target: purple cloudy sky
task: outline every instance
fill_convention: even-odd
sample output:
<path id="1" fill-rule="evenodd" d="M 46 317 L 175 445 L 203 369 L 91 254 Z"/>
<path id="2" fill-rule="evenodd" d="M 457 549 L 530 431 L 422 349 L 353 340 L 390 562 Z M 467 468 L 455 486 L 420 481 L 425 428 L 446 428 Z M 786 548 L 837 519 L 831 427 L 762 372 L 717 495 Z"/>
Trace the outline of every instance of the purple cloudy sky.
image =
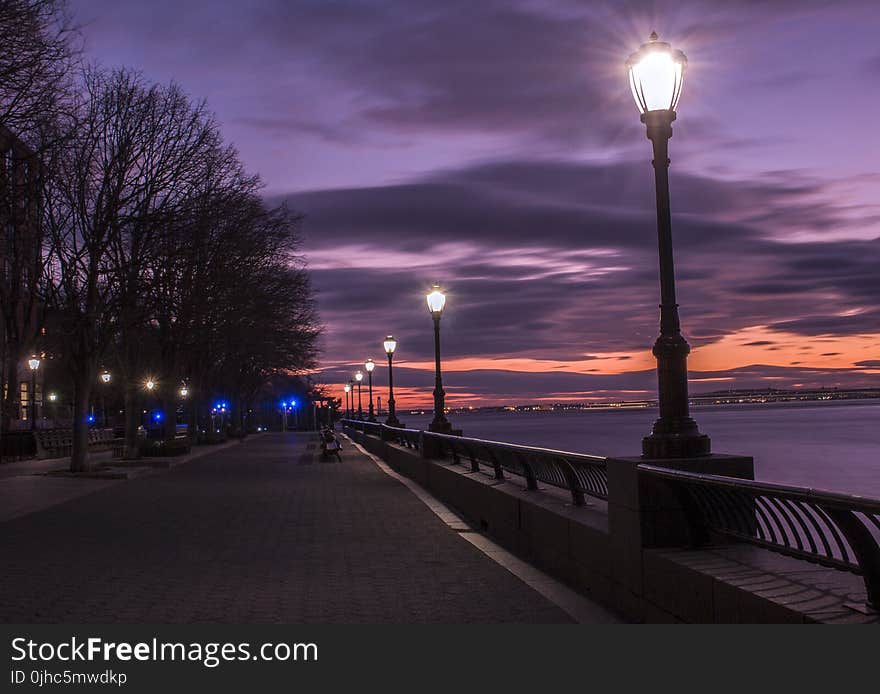
<path id="1" fill-rule="evenodd" d="M 450 291 L 443 323 L 447 390 L 453 404 L 650 396 L 655 392 L 650 350 L 657 328 L 657 260 L 650 149 L 626 83 L 622 62 L 654 30 L 685 52 L 690 62 L 671 146 L 673 221 L 684 329 L 695 349 L 690 362 L 695 392 L 731 387 L 860 386 L 880 384 L 880 223 L 877 116 L 880 111 L 880 6 L 871 1 L 751 0 L 582 0 L 256 0 L 224 3 L 204 0 L 70 0 L 86 38 L 86 55 L 107 65 L 134 65 L 155 81 L 178 80 L 193 96 L 206 97 L 247 164 L 265 178 L 267 196 L 305 212 L 306 251 L 326 326 L 322 380 L 340 384 L 363 357 L 381 361 L 381 339 L 390 331 L 400 339 L 398 381 L 403 405 L 427 402 L 432 379 L 430 325 L 422 293 L 436 279 Z"/>

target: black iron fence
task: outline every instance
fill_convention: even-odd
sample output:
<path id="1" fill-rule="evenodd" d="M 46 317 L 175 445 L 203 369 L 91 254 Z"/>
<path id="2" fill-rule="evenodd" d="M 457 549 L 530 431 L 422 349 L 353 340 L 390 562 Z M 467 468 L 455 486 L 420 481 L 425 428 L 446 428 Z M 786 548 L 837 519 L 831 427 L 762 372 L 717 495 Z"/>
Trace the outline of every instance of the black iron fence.
<path id="1" fill-rule="evenodd" d="M 574 505 L 585 505 L 585 495 L 607 501 L 608 491 L 606 459 L 602 457 L 436 433 L 398 428 L 357 420 L 343 420 L 343 424 L 356 430 L 417 450 L 429 445 L 440 456 L 451 459 L 452 463 L 457 465 L 467 461 L 474 472 L 488 472 L 501 481 L 509 473 L 525 478 L 527 489 L 536 490 L 539 483 L 567 490 L 571 494 Z"/>
<path id="2" fill-rule="evenodd" d="M 665 481 L 676 491 L 693 530 L 695 544 L 710 543 L 715 535 L 725 536 L 760 546 L 778 553 L 863 576 L 869 604 L 880 608 L 880 500 L 770 483 L 678 471 L 650 465 L 639 465 L 639 471 Z"/>

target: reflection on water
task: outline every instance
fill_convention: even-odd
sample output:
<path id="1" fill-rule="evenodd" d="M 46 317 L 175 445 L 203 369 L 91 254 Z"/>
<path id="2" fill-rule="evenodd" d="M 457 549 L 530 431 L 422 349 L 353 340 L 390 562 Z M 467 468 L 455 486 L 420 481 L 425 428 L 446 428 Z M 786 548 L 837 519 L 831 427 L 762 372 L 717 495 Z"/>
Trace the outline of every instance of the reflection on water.
<path id="1" fill-rule="evenodd" d="M 750 455 L 755 459 L 756 479 L 880 497 L 880 401 L 864 401 L 835 401 L 823 403 L 796 403 L 696 408 L 693 413 L 703 431 L 711 436 L 714 452 Z M 653 410 L 606 410 L 551 412 L 478 412 L 450 417 L 454 425 L 463 429 L 466 436 L 610 456 L 639 455 L 642 437 L 649 431 L 658 412 Z M 407 428 L 426 428 L 432 416 L 399 413 Z"/>

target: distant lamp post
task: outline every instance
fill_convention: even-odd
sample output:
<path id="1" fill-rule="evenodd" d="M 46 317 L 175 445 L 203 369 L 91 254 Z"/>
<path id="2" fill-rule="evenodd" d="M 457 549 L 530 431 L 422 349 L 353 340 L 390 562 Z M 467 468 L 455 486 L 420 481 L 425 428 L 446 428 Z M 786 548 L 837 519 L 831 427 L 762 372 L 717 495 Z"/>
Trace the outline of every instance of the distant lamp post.
<path id="1" fill-rule="evenodd" d="M 433 392 L 434 402 L 434 417 L 429 426 L 430 431 L 441 433 L 450 433 L 452 429 L 450 422 L 445 417 L 445 394 L 442 383 L 440 351 L 440 319 L 446 303 L 446 298 L 439 285 L 432 285 L 432 290 L 426 297 L 428 309 L 432 317 L 434 326 L 435 376 L 435 387 Z"/>
<path id="2" fill-rule="evenodd" d="M 180 397 L 184 399 L 188 397 L 189 391 L 187 387 L 186 386 L 182 386 L 179 391 L 179 393 Z"/>
<path id="3" fill-rule="evenodd" d="M 388 406 L 388 416 L 385 423 L 389 426 L 400 427 L 401 425 L 396 416 L 396 405 L 393 388 L 393 373 L 392 369 L 393 355 L 397 347 L 398 343 L 393 336 L 388 335 L 383 342 L 383 347 L 386 353 L 388 361 L 388 376 L 389 394 L 387 402 Z"/>
<path id="4" fill-rule="evenodd" d="M 106 404 L 106 390 L 112 379 L 111 373 L 105 370 L 100 375 L 100 379 L 102 386 L 101 390 L 100 388 L 101 396 L 102 424 L 103 428 L 107 428 L 108 422 Z"/>
<path id="5" fill-rule="evenodd" d="M 343 389 L 345 394 L 346 402 L 346 419 L 350 419 L 351 417 L 350 394 L 352 389 L 350 383 L 346 383 Z"/>
<path id="6" fill-rule="evenodd" d="M 30 406 L 28 414 L 31 420 L 31 431 L 36 429 L 37 408 L 36 403 L 36 374 L 41 364 L 41 360 L 34 353 L 28 361 L 28 365 L 31 370 L 31 383 L 29 404 Z"/>
<path id="7" fill-rule="evenodd" d="M 365 363 L 365 368 L 368 375 L 368 420 L 371 422 L 376 422 L 374 412 L 372 386 L 372 373 L 375 367 L 375 362 L 371 359 L 367 359 Z"/>
<path id="8" fill-rule="evenodd" d="M 359 371 L 355 375 L 355 379 L 357 384 L 358 398 L 358 419 L 363 420 L 362 404 L 361 393 L 361 385 L 363 378 L 363 373 Z"/>
<path id="9" fill-rule="evenodd" d="M 631 88 L 643 122 L 647 127 L 647 136 L 653 143 L 653 166 L 655 171 L 660 275 L 660 334 L 652 350 L 657 360 L 659 416 L 650 435 L 643 439 L 643 456 L 649 458 L 673 458 L 705 456 L 710 453 L 710 438 L 701 433 L 689 413 L 687 359 L 690 349 L 681 332 L 675 289 L 668 176 L 668 142 L 672 134 L 672 123 L 676 118 L 676 107 L 681 94 L 683 77 L 687 64 L 685 54 L 658 40 L 657 33 L 652 33 L 649 40 L 630 56 L 626 63 Z"/>

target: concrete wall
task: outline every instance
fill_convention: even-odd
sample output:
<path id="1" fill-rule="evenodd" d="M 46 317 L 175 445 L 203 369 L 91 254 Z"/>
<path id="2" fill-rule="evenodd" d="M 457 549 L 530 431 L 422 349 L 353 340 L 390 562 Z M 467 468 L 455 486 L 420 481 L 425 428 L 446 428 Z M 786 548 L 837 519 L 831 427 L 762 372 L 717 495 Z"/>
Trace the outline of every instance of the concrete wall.
<path id="1" fill-rule="evenodd" d="M 418 483 L 498 543 L 577 590 L 613 608 L 634 621 L 657 622 L 767 621 L 780 622 L 821 621 L 796 608 L 759 595 L 726 580 L 726 574 L 736 573 L 736 563 L 705 550 L 676 555 L 662 549 L 687 546 L 688 531 L 677 501 L 662 484 L 637 472 L 641 458 L 608 460 L 609 503 L 588 498 L 587 506 L 575 507 L 568 492 L 550 487 L 525 490 L 525 480 L 515 477 L 501 481 L 447 460 L 426 458 L 420 453 L 347 428 L 346 434 L 396 471 Z M 752 459 L 714 456 L 702 460 L 680 461 L 680 468 L 744 477 L 752 477 Z M 774 554 L 745 545 L 737 546 L 775 558 Z"/>

